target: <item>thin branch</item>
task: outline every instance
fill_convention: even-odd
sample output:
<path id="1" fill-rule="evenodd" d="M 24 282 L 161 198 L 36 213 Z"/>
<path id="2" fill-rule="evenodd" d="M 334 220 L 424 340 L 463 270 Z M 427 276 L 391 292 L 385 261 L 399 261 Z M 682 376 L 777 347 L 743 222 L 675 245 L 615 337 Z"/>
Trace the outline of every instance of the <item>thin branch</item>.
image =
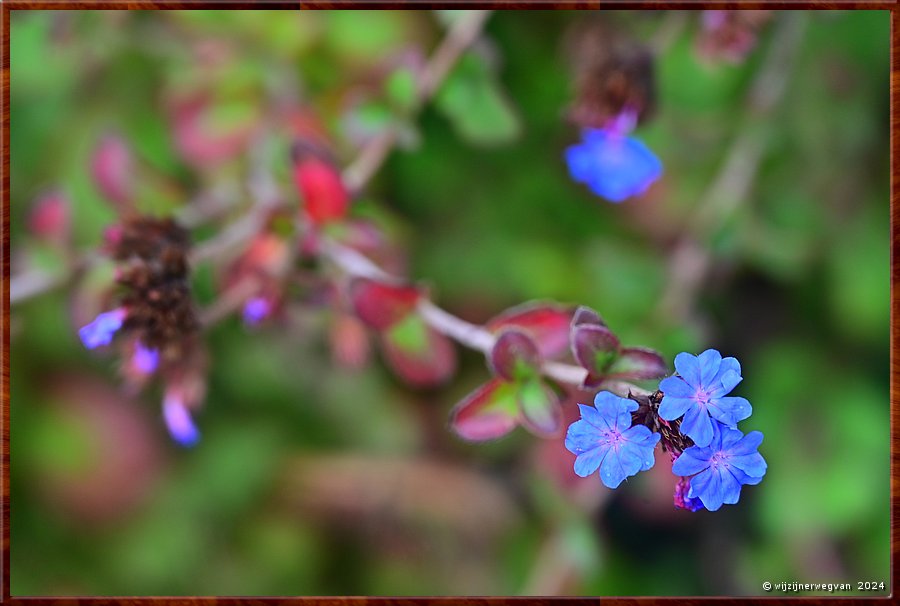
<path id="1" fill-rule="evenodd" d="M 747 96 L 748 117 L 727 153 L 721 169 L 702 197 L 695 215 L 689 225 L 690 230 L 681 237 L 670 257 L 668 282 L 659 306 L 660 315 L 678 320 L 686 317 L 689 313 L 696 295 L 713 264 L 708 247 L 703 243 L 732 216 L 747 199 L 765 153 L 771 129 L 763 122 L 780 103 L 786 90 L 805 26 L 805 16 L 796 12 L 787 12 L 780 19 L 763 65 L 752 83 Z"/>
<path id="2" fill-rule="evenodd" d="M 454 23 L 423 69 L 417 82 L 415 108 L 419 108 L 427 102 L 436 91 L 466 49 L 478 38 L 491 11 L 483 10 L 471 10 Z M 343 174 L 344 182 L 351 191 L 360 191 L 379 169 L 396 143 L 400 132 L 395 128 L 389 128 L 366 145 L 355 161 L 346 168 Z"/>
<path id="3" fill-rule="evenodd" d="M 466 347 L 488 354 L 495 343 L 495 336 L 483 326 L 474 324 L 462 319 L 439 307 L 427 299 L 421 299 L 417 306 L 418 313 L 430 327 Z M 350 277 L 359 277 L 392 284 L 404 283 L 407 281 L 386 272 L 362 254 L 351 248 L 342 245 L 332 240 L 324 240 L 321 253 Z M 545 376 L 562 384 L 581 386 L 588 373 L 581 367 L 554 361 L 546 361 L 542 367 L 542 372 Z M 629 393 L 636 395 L 649 395 L 650 392 L 630 383 L 622 381 L 610 381 L 603 384 L 604 389 L 625 396 Z"/>

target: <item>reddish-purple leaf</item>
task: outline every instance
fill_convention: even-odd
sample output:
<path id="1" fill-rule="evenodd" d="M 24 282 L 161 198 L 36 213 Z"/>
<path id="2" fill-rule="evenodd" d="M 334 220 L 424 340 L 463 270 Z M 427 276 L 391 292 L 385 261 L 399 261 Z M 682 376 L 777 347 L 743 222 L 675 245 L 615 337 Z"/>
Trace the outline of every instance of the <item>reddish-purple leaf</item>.
<path id="1" fill-rule="evenodd" d="M 515 388 L 513 384 L 497 379 L 492 379 L 468 395 L 455 406 L 450 414 L 450 427 L 460 438 L 470 441 L 485 441 L 500 438 L 513 430 L 518 423 L 519 412 Z"/>
<path id="2" fill-rule="evenodd" d="M 634 347 L 622 349 L 620 355 L 607 370 L 606 378 L 616 379 L 645 380 L 661 378 L 667 374 L 668 370 L 662 356 L 654 350 Z"/>
<path id="3" fill-rule="evenodd" d="M 509 309 L 489 321 L 486 325 L 487 329 L 495 333 L 506 327 L 520 327 L 530 334 L 535 341 L 541 354 L 542 358 L 549 359 L 559 356 L 568 349 L 569 327 L 574 311 L 572 307 L 555 303 L 539 302 L 530 302 Z"/>
<path id="4" fill-rule="evenodd" d="M 41 195 L 34 203 L 30 212 L 28 223 L 29 228 L 34 235 L 44 240 L 61 243 L 67 240 L 70 234 L 71 222 L 70 199 L 63 192 L 53 191 Z"/>
<path id="5" fill-rule="evenodd" d="M 559 435 L 563 425 L 563 416 L 558 394 L 538 379 L 519 384 L 517 391 L 517 398 L 523 426 L 536 435 L 543 437 L 554 437 Z"/>
<path id="6" fill-rule="evenodd" d="M 583 325 L 591 325 L 606 326 L 605 322 L 597 312 L 589 307 L 585 306 L 579 306 L 572 317 L 571 324 L 572 327 Z"/>
<path id="7" fill-rule="evenodd" d="M 126 142 L 119 136 L 110 134 L 103 137 L 94 152 L 91 161 L 91 171 L 94 182 L 101 194 L 109 201 L 116 205 L 118 211 L 129 210 L 134 194 L 134 173 L 132 157 L 130 149 Z"/>
<path id="8" fill-rule="evenodd" d="M 541 357 L 537 345 L 528 333 L 516 328 L 504 328 L 499 334 L 488 356 L 489 366 L 493 373 L 509 381 L 520 380 L 537 375 L 540 367 Z"/>
<path id="9" fill-rule="evenodd" d="M 401 321 L 394 324 L 387 330 L 381 333 L 381 343 L 385 361 L 397 374 L 402 379 L 413 386 L 422 387 L 431 387 L 444 383 L 455 373 L 457 362 L 455 347 L 449 338 L 426 325 L 418 315 L 410 314 Z"/>
<path id="10" fill-rule="evenodd" d="M 352 281 L 349 287 L 350 298 L 355 311 L 361 320 L 371 327 L 377 330 L 386 330 L 407 316 L 413 311 L 421 296 L 421 292 L 413 286 L 399 286 L 385 284 L 362 278 Z"/>
<path id="11" fill-rule="evenodd" d="M 620 344 L 618 339 L 607 327 L 591 324 L 573 325 L 571 332 L 571 341 L 572 353 L 579 364 L 591 373 L 603 374 L 619 355 Z"/>

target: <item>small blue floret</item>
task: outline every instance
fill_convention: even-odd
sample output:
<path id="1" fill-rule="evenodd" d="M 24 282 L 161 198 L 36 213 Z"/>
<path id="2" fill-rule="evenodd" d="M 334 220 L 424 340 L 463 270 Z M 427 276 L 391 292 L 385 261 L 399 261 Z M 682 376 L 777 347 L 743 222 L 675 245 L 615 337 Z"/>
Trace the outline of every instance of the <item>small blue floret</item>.
<path id="1" fill-rule="evenodd" d="M 645 192 L 662 174 L 662 165 L 658 158 L 639 140 L 619 134 L 608 129 L 584 129 L 582 143 L 570 147 L 566 150 L 565 155 L 571 176 L 575 181 L 586 184 L 594 193 L 616 203 Z"/>
<path id="2" fill-rule="evenodd" d="M 93 349 L 100 346 L 107 345 L 111 342 L 114 335 L 121 327 L 126 316 L 126 312 L 124 308 L 119 308 L 111 311 L 102 313 L 97 316 L 95 320 L 83 327 L 79 331 L 79 336 L 85 346 L 89 349 Z"/>
<path id="3" fill-rule="evenodd" d="M 645 425 L 632 426 L 631 413 L 639 407 L 633 400 L 620 397 L 608 392 L 599 392 L 595 398 L 595 407 L 579 404 L 582 419 L 572 424 L 568 430 L 565 443 L 566 448 L 577 456 L 574 467 L 576 474 L 582 477 L 587 477 L 598 470 L 602 483 L 613 490 L 626 478 L 651 468 L 654 464 L 654 449 L 660 438 L 660 434 L 651 432 Z"/>
<path id="4" fill-rule="evenodd" d="M 660 382 L 659 389 L 665 393 L 659 408 L 659 417 L 672 422 L 684 415 L 680 428 L 682 434 L 689 436 L 697 446 L 708 446 L 712 440 L 714 420 L 734 429 L 738 422 L 750 416 L 753 408 L 744 397 L 725 397 L 742 379 L 740 363 L 734 357 L 723 358 L 718 351 L 710 349 L 697 356 L 681 352 L 675 359 L 675 366 L 679 376 L 668 377 Z"/>
<path id="5" fill-rule="evenodd" d="M 198 442 L 200 438 L 200 434 L 182 400 L 178 397 L 171 394 L 167 394 L 163 404 L 163 411 L 164 419 L 170 434 L 175 441 L 182 446 L 188 447 L 192 446 Z"/>
<path id="6" fill-rule="evenodd" d="M 693 446 L 684 451 L 673 464 L 672 471 L 676 475 L 691 476 L 688 497 L 698 498 L 709 511 L 716 511 L 724 504 L 734 504 L 738 502 L 742 486 L 759 484 L 766 472 L 768 465 L 758 450 L 764 435 L 756 430 L 745 435 L 738 430 L 729 428 L 716 422 L 713 428 L 713 438 L 707 447 Z"/>

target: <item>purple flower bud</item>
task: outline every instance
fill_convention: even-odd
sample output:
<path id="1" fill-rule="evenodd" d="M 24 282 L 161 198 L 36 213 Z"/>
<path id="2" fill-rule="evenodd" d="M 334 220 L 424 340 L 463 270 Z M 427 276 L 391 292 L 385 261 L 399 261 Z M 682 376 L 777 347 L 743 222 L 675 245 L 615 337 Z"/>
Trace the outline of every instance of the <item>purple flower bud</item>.
<path id="1" fill-rule="evenodd" d="M 243 319 L 245 323 L 250 326 L 257 325 L 271 313 L 272 307 L 270 302 L 266 299 L 262 297 L 255 297 L 246 302 L 243 309 Z"/>
<path id="2" fill-rule="evenodd" d="M 170 390 L 165 395 L 163 406 L 163 416 L 168 429 L 171 436 L 179 445 L 187 447 L 192 446 L 199 441 L 200 435 L 180 395 Z"/>
<path id="3" fill-rule="evenodd" d="M 676 485 L 674 496 L 674 503 L 675 507 L 694 512 L 704 508 L 702 503 L 699 498 L 689 496 L 690 488 L 690 484 L 688 478 L 682 477 Z"/>
<path id="4" fill-rule="evenodd" d="M 79 331 L 79 336 L 87 349 L 93 349 L 99 346 L 108 345 L 111 341 L 114 335 L 121 327 L 127 314 L 125 308 L 117 308 L 117 309 L 99 314 L 92 322 L 83 327 Z"/>
<path id="5" fill-rule="evenodd" d="M 139 341 L 136 345 L 132 358 L 132 363 L 135 369 L 141 373 L 147 375 L 152 374 L 158 366 L 159 360 L 159 350 L 144 347 Z"/>

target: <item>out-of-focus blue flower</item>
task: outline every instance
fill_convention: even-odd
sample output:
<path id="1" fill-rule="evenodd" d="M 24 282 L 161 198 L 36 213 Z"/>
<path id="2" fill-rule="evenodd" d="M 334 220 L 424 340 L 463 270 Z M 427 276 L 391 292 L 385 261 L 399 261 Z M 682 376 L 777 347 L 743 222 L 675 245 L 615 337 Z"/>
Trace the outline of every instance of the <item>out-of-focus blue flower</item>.
<path id="1" fill-rule="evenodd" d="M 609 129 L 585 129 L 582 134 L 583 139 L 582 143 L 568 147 L 565 154 L 571 176 L 576 181 L 586 184 L 594 193 L 616 203 L 621 202 L 630 197 L 641 194 L 662 174 L 662 165 L 658 158 L 640 141 Z"/>
<path id="2" fill-rule="evenodd" d="M 89 349 L 93 349 L 100 346 L 107 345 L 111 342 L 114 335 L 121 327 L 126 317 L 126 311 L 123 307 L 99 314 L 92 322 L 79 329 L 79 336 L 85 346 Z"/>
<path id="3" fill-rule="evenodd" d="M 631 412 L 637 410 L 638 404 L 632 400 L 620 397 L 608 392 L 599 392 L 595 398 L 595 407 L 579 404 L 582 419 L 575 422 L 569 427 L 565 442 L 565 447 L 577 457 L 573 468 L 578 476 L 586 477 L 598 470 L 602 483 L 613 490 L 626 478 L 651 468 L 654 463 L 653 451 L 660 438 L 659 433 L 653 433 L 644 425 L 632 426 Z"/>
<path id="4" fill-rule="evenodd" d="M 767 464 L 758 450 L 764 435 L 756 430 L 745 435 L 738 430 L 714 423 L 712 443 L 705 447 L 693 446 L 684 451 L 674 463 L 672 469 L 674 475 L 691 476 L 688 497 L 698 498 L 709 511 L 716 511 L 724 504 L 734 504 L 738 502 L 742 485 L 754 485 L 759 483 L 767 471 Z"/>
<path id="5" fill-rule="evenodd" d="M 263 320 L 270 314 L 272 307 L 270 303 L 266 298 L 260 297 L 256 297 L 247 301 L 243 308 L 243 318 L 246 325 L 253 326 L 259 323 Z"/>
<path id="6" fill-rule="evenodd" d="M 165 396 L 163 404 L 163 413 L 164 419 L 170 434 L 175 441 L 179 444 L 187 447 L 192 446 L 199 441 L 200 435 L 181 397 L 176 393 L 168 391 Z"/>
<path id="7" fill-rule="evenodd" d="M 691 438 L 697 446 L 708 446 L 712 440 L 714 419 L 731 428 L 735 428 L 738 422 L 749 417 L 752 411 L 750 403 L 743 397 L 724 397 L 742 380 L 740 363 L 733 357 L 723 359 L 718 351 L 710 349 L 696 356 L 686 353 L 679 353 L 675 359 L 675 366 L 679 376 L 668 377 L 660 382 L 659 389 L 665 393 L 659 408 L 659 416 L 665 420 L 672 421 L 684 415 L 680 428 L 681 433 Z"/>
<path id="8" fill-rule="evenodd" d="M 135 369 L 141 373 L 148 375 L 153 373 L 158 366 L 159 358 L 159 351 L 156 349 L 144 347 L 142 343 L 138 342 L 135 346 L 134 352 L 132 356 L 132 363 Z"/>

